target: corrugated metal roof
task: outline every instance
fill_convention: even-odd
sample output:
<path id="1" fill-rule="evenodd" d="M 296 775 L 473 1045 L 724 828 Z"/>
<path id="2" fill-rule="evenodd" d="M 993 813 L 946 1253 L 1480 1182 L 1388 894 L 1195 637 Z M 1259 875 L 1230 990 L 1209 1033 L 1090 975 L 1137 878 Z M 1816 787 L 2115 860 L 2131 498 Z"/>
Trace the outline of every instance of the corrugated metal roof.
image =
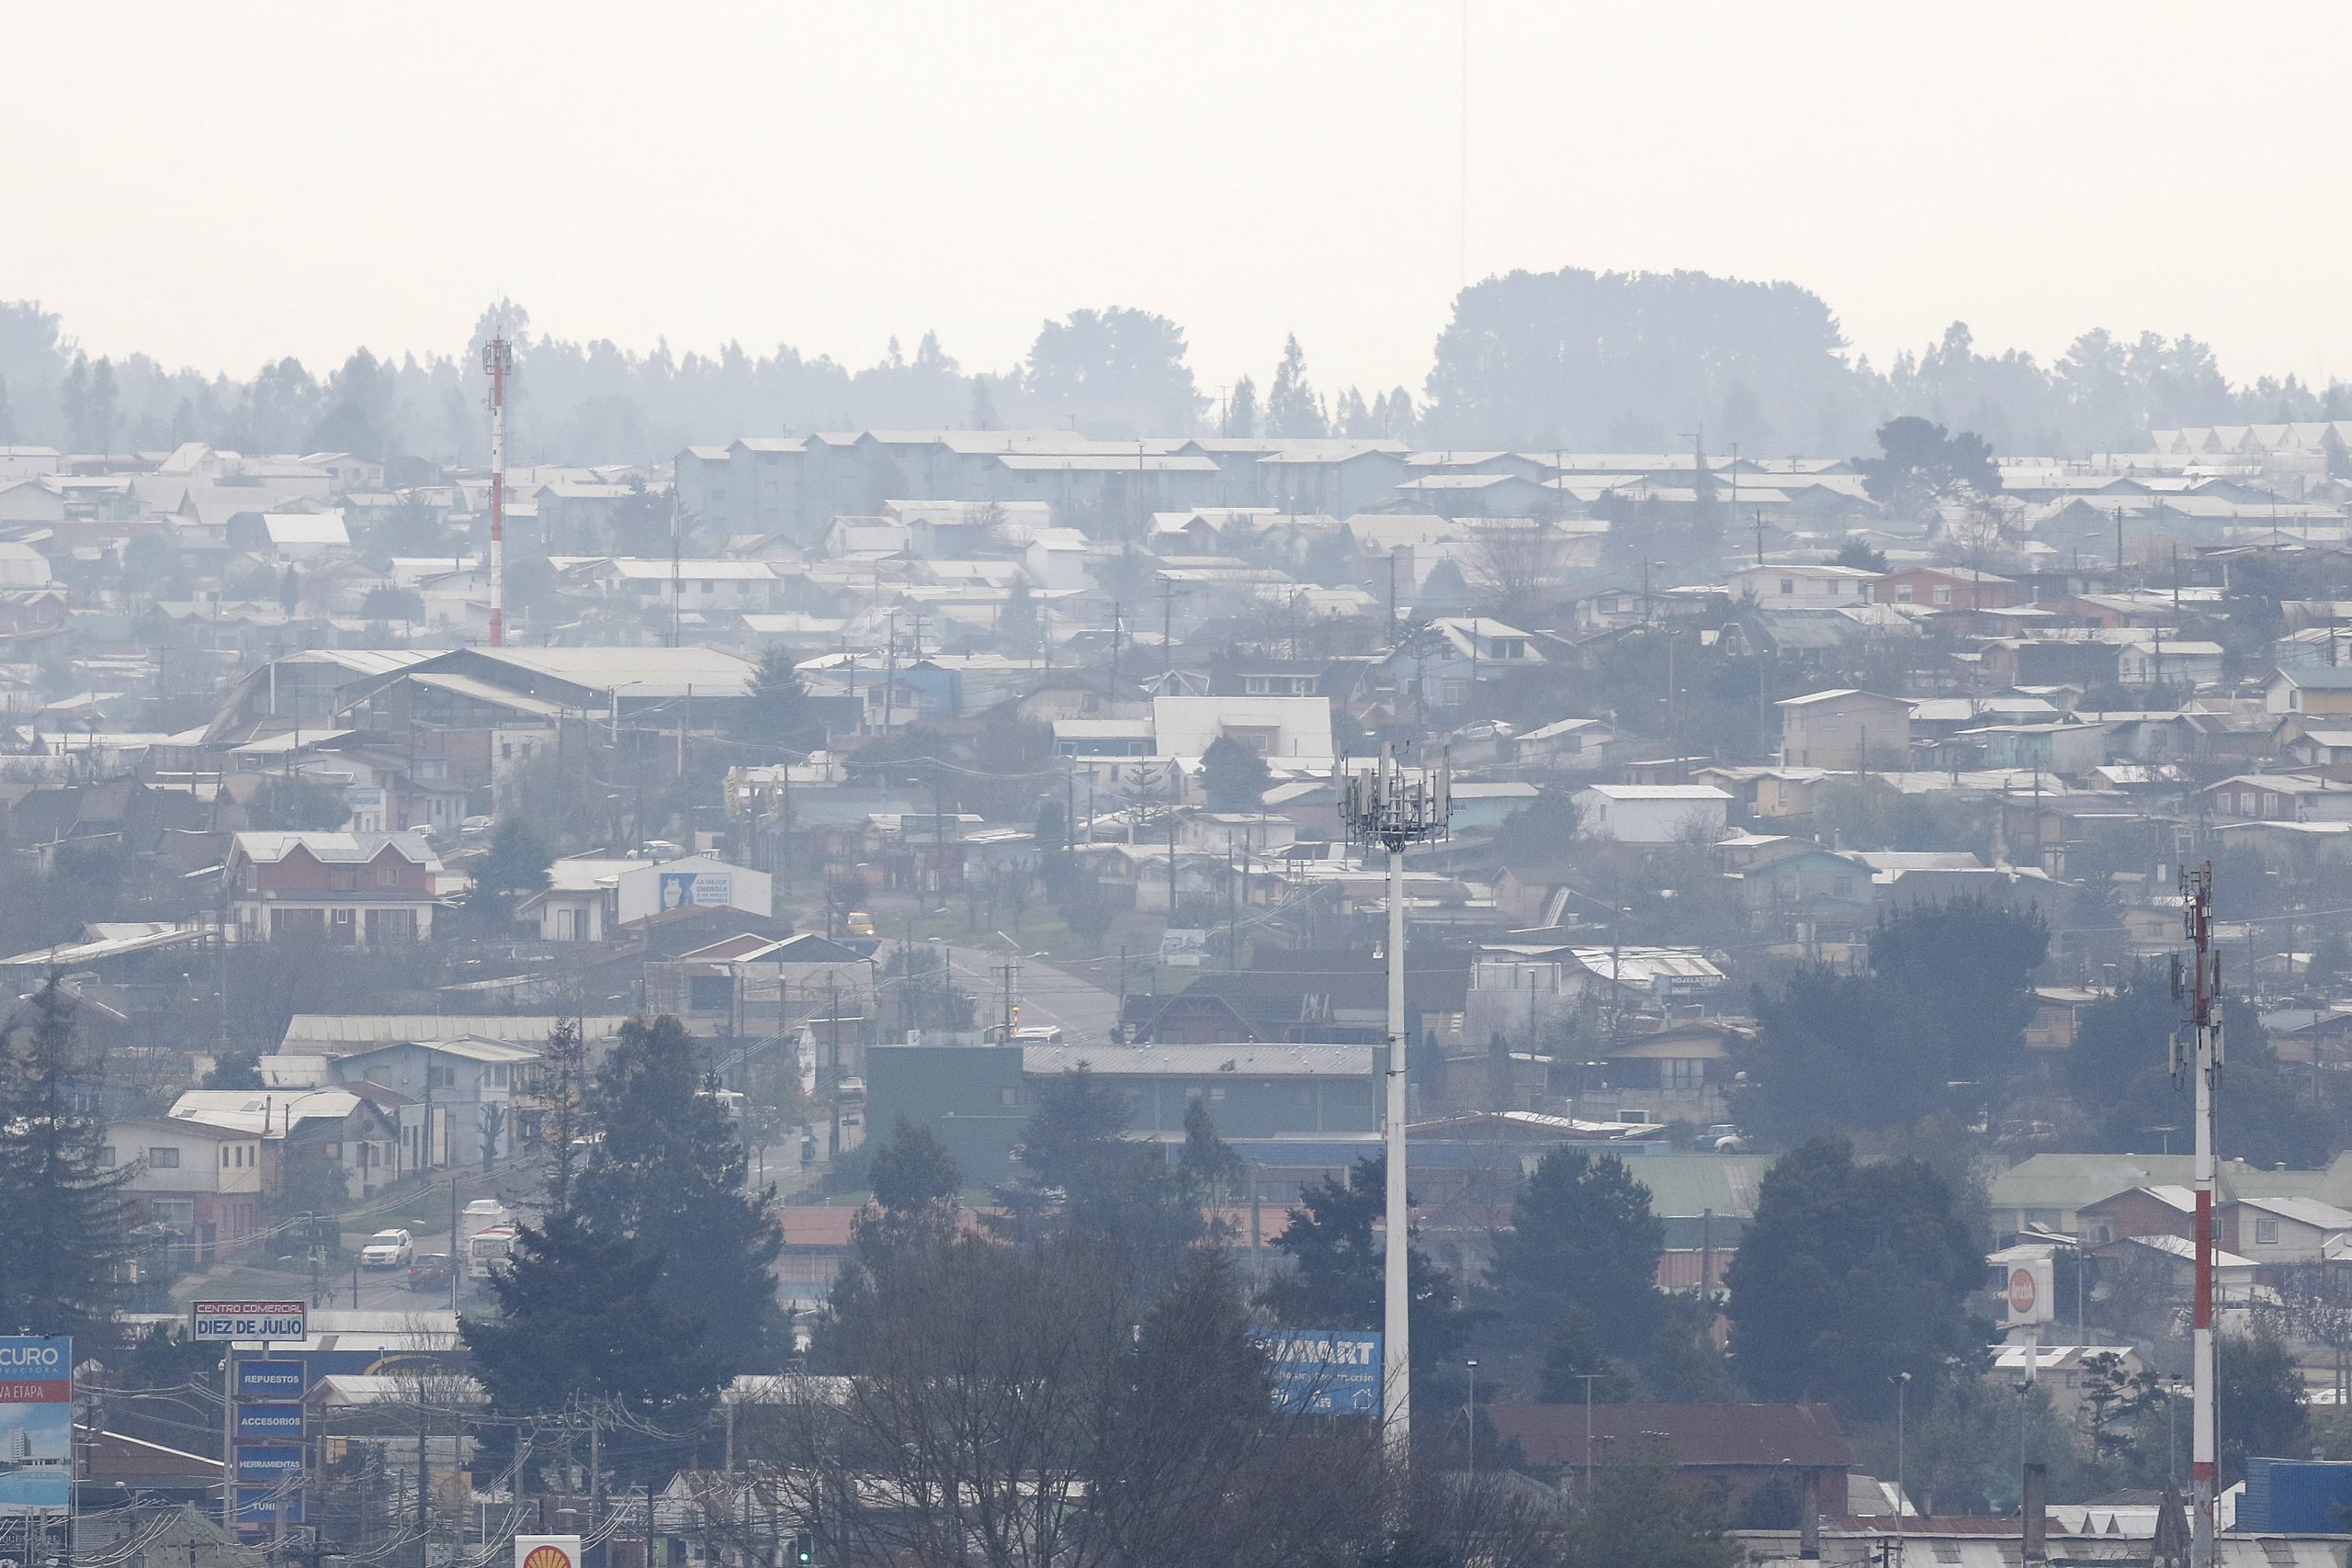
<path id="1" fill-rule="evenodd" d="M 1104 1077 L 1214 1077 L 1217 1076 L 1369 1077 L 1374 1069 L 1374 1048 L 1367 1045 L 1272 1045 L 1257 1043 L 1131 1046 L 1026 1046 L 1023 1053 L 1023 1073 L 1032 1076 L 1054 1076 L 1083 1066 Z"/>

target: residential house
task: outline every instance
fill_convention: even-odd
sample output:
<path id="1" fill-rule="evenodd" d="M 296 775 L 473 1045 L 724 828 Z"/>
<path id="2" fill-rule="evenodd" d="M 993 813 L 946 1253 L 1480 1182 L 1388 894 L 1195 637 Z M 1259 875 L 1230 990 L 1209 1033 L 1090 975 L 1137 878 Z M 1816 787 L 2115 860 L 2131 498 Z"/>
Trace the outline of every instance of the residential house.
<path id="1" fill-rule="evenodd" d="M 2311 823 L 2352 821 L 2352 785 L 2301 774 L 2261 773 L 2235 775 L 2198 792 L 2197 798 L 2205 816 L 2214 820 Z"/>
<path id="2" fill-rule="evenodd" d="M 2010 578 L 1923 565 L 1889 571 L 1871 585 L 1871 596 L 1877 604 L 1918 604 L 1933 608 L 1968 611 L 2008 607 L 2019 604 L 2023 596 L 2021 586 Z"/>
<path id="3" fill-rule="evenodd" d="M 2352 1213 L 2313 1198 L 2290 1196 L 2241 1197 L 2221 1206 L 2216 1215 L 2217 1244 L 2260 1265 L 2312 1265 L 2341 1256 L 2332 1246 L 2352 1233 Z"/>
<path id="4" fill-rule="evenodd" d="M 2193 1240 L 2195 1194 L 2190 1189 L 2177 1185 L 2159 1184 L 2137 1186 L 2080 1207 L 2076 1226 L 2085 1244 L 2096 1246 L 2143 1235 L 2164 1235 Z"/>
<path id="5" fill-rule="evenodd" d="M 1737 567 L 1727 575 L 1729 591 L 1734 602 L 1747 601 L 1766 611 L 1849 607 L 1870 602 L 1873 587 L 1883 574 L 1869 570 L 1813 563 L 1764 563 Z"/>
<path id="6" fill-rule="evenodd" d="M 1842 687 L 1781 700 L 1775 705 L 1781 720 L 1781 763 L 1792 767 L 1816 767 L 1836 771 L 1905 766 L 1910 748 L 1910 703 L 1905 699 Z"/>
<path id="7" fill-rule="evenodd" d="M 2300 714 L 2318 716 L 2352 716 L 2352 665 L 2330 664 L 2301 664 L 2276 670 L 2263 682 L 2262 692 L 2265 710 L 2272 714 Z"/>
<path id="8" fill-rule="evenodd" d="M 1336 747 L 1332 705 L 1329 697 L 1163 695 L 1153 699 L 1154 751 L 1159 757 L 1198 761 L 1217 739 L 1234 739 L 1261 755 L 1279 772 L 1328 773 L 1334 762 Z"/>
<path id="9" fill-rule="evenodd" d="M 393 1115 L 356 1090 L 343 1088 L 266 1089 L 261 1089 L 189 1090 L 179 1096 L 168 1112 L 173 1119 L 203 1122 L 262 1139 L 266 1187 L 274 1189 L 282 1183 L 289 1157 L 306 1149 L 342 1169 L 346 1191 L 354 1200 L 369 1196 L 399 1177 L 400 1131 Z"/>
<path id="10" fill-rule="evenodd" d="M 439 897 L 440 862 L 423 838 L 414 834 L 274 831 L 235 833 L 224 871 L 230 917 L 241 942 L 318 941 L 342 946 L 378 949 L 428 940 Z"/>
<path id="11" fill-rule="evenodd" d="M 1532 634 L 1490 617 L 1437 617 L 1401 642 L 1381 663 L 1385 679 L 1400 694 L 1417 691 L 1425 705 L 1456 705 L 1470 700 L 1477 682 L 1546 662 Z"/>
<path id="12" fill-rule="evenodd" d="M 330 1066 L 338 1083 L 379 1085 L 412 1102 L 400 1107 L 400 1168 L 407 1172 L 452 1165 L 481 1165 L 512 1151 L 514 1142 L 516 1100 L 526 1097 L 542 1054 L 539 1048 L 474 1038 L 395 1042 L 339 1056 Z"/>
<path id="13" fill-rule="evenodd" d="M 1528 1404 L 1500 1403 L 1485 1412 L 1499 1438 L 1515 1444 L 1528 1463 L 1567 1479 L 1589 1464 L 1631 1463 L 1653 1449 L 1670 1469 L 1673 1483 L 1713 1496 L 1736 1513 L 1755 1494 L 1797 1488 L 1812 1496 L 1797 1506 L 1804 1512 L 1843 1516 L 1852 1454 L 1835 1414 L 1825 1404 Z"/>
<path id="14" fill-rule="evenodd" d="M 1709 784 L 1594 784 L 1576 792 L 1573 799 L 1579 814 L 1579 830 L 1587 836 L 1610 838 L 1625 844 L 1665 844 L 1687 840 L 1711 842 L 1723 835 L 1732 797 L 1726 791 Z"/>
<path id="15" fill-rule="evenodd" d="M 188 1262 L 199 1268 L 250 1244 L 261 1233 L 265 1190 L 260 1134 L 199 1122 L 164 1117 L 126 1119 L 107 1125 L 102 1166 L 134 1170 L 122 1190 L 141 1223 L 158 1225 L 186 1239 Z"/>

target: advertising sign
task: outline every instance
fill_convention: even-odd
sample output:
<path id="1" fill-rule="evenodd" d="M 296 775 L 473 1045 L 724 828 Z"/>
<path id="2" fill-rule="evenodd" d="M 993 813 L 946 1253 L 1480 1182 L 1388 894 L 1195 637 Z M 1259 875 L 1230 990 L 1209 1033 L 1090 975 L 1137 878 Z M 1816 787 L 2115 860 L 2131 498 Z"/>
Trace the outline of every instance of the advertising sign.
<path id="1" fill-rule="evenodd" d="M 240 1445 L 300 1444 L 303 1437 L 304 1406 L 291 1403 L 240 1403 L 235 1413 L 235 1436 Z"/>
<path id="2" fill-rule="evenodd" d="M 281 1519 L 289 1525 L 302 1523 L 304 1493 L 298 1487 L 257 1486 L 240 1485 L 237 1492 L 236 1518 L 242 1531 L 249 1535 L 256 1531 L 266 1532 Z"/>
<path id="3" fill-rule="evenodd" d="M 1204 930 L 1170 929 L 1163 931 L 1159 962 L 1169 966 L 1198 967 L 1203 964 L 1206 951 L 1207 933 Z"/>
<path id="4" fill-rule="evenodd" d="M 2044 1257 L 2011 1263 L 2007 1268 L 2004 1301 L 2008 1312 L 2006 1327 L 2050 1323 L 2053 1318 L 2052 1263 L 2051 1258 Z"/>
<path id="5" fill-rule="evenodd" d="M 306 1391 L 304 1363 L 300 1360 L 271 1359 L 239 1361 L 236 1366 L 236 1393 L 239 1400 L 288 1401 L 300 1399 Z"/>
<path id="6" fill-rule="evenodd" d="M 0 1337 L 0 1518 L 68 1512 L 72 1490 L 73 1352 L 70 1337 Z"/>
<path id="7" fill-rule="evenodd" d="M 1382 1336 L 1377 1332 L 1272 1329 L 1257 1337 L 1268 1359 L 1273 1384 L 1272 1407 L 1285 1413 L 1322 1415 L 1377 1414 L 1382 1404 Z"/>
<path id="8" fill-rule="evenodd" d="M 731 873 L 704 871 L 679 873 L 665 872 L 659 874 L 658 908 L 663 911 L 690 907 L 728 907 L 732 901 Z"/>
<path id="9" fill-rule="evenodd" d="M 298 1445 L 283 1446 L 242 1446 L 237 1450 L 236 1461 L 237 1478 L 242 1483 L 275 1483 L 298 1474 L 304 1469 L 303 1450 Z"/>
<path id="10" fill-rule="evenodd" d="M 577 1535 L 550 1536 L 517 1535 L 514 1540 L 514 1568 L 580 1568 L 582 1538 Z"/>
<path id="11" fill-rule="evenodd" d="M 197 1342 L 243 1340 L 294 1341 L 307 1337 L 307 1303 L 301 1299 L 287 1301 L 213 1301 L 191 1303 L 192 1337 Z"/>

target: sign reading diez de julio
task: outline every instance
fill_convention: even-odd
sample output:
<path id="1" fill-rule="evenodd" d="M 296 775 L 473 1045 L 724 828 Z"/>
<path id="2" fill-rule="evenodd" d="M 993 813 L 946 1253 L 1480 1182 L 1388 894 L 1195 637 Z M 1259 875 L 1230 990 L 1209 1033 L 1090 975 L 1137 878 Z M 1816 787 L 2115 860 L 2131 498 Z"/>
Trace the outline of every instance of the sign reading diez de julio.
<path id="1" fill-rule="evenodd" d="M 247 1340 L 294 1341 L 307 1337 L 307 1303 L 298 1299 L 288 1301 L 212 1301 L 191 1303 L 192 1337 L 197 1342 Z"/>

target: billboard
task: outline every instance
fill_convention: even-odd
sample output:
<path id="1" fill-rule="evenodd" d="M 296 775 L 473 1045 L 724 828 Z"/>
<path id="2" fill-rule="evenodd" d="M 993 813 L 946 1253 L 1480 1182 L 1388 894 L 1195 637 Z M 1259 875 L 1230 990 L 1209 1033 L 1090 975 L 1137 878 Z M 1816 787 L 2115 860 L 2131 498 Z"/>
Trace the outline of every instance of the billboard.
<path id="1" fill-rule="evenodd" d="M 270 1359 L 242 1360 L 235 1365 L 235 1389 L 239 1401 L 300 1401 L 306 1390 L 304 1362 L 293 1359 Z"/>
<path id="2" fill-rule="evenodd" d="M 283 1488 L 274 1485 L 240 1485 L 237 1490 L 236 1518 L 241 1532 L 248 1536 L 266 1532 L 281 1520 L 288 1525 L 302 1523 L 304 1495 L 299 1488 Z"/>
<path id="3" fill-rule="evenodd" d="M 304 1406 L 296 1403 L 240 1403 L 236 1407 L 234 1422 L 235 1438 L 240 1445 L 300 1444 L 304 1429 Z"/>
<path id="4" fill-rule="evenodd" d="M 727 872 L 700 872 L 659 873 L 658 908 L 664 911 L 691 907 L 729 907 L 733 899 L 732 874 Z"/>
<path id="5" fill-rule="evenodd" d="M 1204 930 L 1170 928 L 1163 931 L 1159 962 L 1169 966 L 1188 967 L 1202 967 L 1206 952 L 1207 933 Z"/>
<path id="6" fill-rule="evenodd" d="M 0 1517 L 68 1513 L 72 1495 L 73 1354 L 70 1337 L 0 1337 Z"/>
<path id="7" fill-rule="evenodd" d="M 582 1539 L 579 1535 L 547 1536 L 517 1535 L 514 1540 L 514 1568 L 580 1568 Z"/>
<path id="8" fill-rule="evenodd" d="M 304 1467 L 304 1451 L 298 1443 L 283 1446 L 240 1446 L 236 1451 L 236 1478 L 243 1483 L 275 1483 L 299 1477 Z"/>
<path id="9" fill-rule="evenodd" d="M 1272 1408 L 1287 1413 L 1318 1415 L 1373 1415 L 1382 1409 L 1382 1336 L 1379 1332 L 1276 1329 L 1259 1334 L 1255 1341 L 1267 1356 L 1272 1382 Z"/>
<path id="10" fill-rule="evenodd" d="M 192 1338 L 198 1342 L 264 1340 L 293 1341 L 307 1338 L 307 1303 L 301 1299 L 287 1301 L 209 1301 L 191 1303 Z"/>
<path id="11" fill-rule="evenodd" d="M 2008 1314 L 2003 1326 L 2018 1326 L 2050 1323 L 2054 1317 L 2052 1258 L 2046 1255 L 2010 1263 L 2007 1269 L 2002 1301 Z"/>

